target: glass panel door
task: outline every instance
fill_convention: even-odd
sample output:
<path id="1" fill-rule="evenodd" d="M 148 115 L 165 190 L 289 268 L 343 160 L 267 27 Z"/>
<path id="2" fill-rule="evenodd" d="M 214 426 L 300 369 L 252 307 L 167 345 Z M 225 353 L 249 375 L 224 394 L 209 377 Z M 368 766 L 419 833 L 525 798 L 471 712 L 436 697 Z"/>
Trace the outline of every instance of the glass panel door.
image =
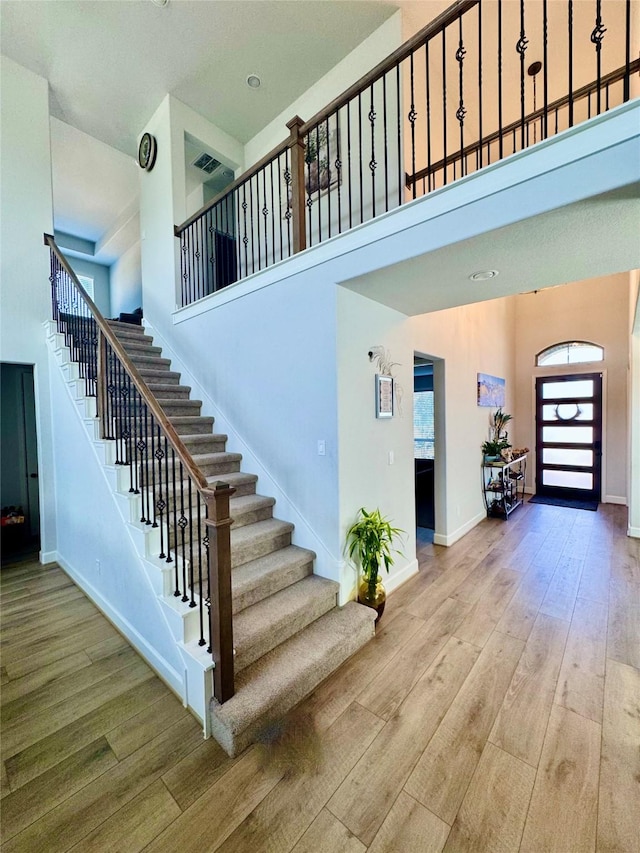
<path id="1" fill-rule="evenodd" d="M 602 374 L 580 375 L 541 377 L 536 380 L 536 494 L 551 497 L 563 497 L 569 499 L 601 500 Z"/>

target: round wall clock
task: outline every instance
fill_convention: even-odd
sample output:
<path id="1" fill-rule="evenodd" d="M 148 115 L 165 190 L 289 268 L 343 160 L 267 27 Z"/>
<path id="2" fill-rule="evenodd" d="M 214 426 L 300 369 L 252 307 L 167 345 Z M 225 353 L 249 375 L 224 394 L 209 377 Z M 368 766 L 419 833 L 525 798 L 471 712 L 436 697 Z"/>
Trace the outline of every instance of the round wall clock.
<path id="1" fill-rule="evenodd" d="M 141 168 L 145 169 L 147 171 L 151 171 L 155 163 L 157 151 L 157 145 L 155 137 L 148 133 L 144 133 L 140 141 L 138 153 L 138 162 Z"/>

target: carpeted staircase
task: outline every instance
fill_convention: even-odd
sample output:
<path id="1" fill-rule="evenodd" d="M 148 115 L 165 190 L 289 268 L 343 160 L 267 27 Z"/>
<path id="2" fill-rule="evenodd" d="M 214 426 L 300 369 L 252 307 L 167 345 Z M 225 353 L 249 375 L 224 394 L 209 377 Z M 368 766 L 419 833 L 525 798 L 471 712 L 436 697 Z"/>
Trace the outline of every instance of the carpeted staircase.
<path id="1" fill-rule="evenodd" d="M 210 722 L 212 734 L 229 754 L 235 756 L 312 690 L 374 635 L 375 611 L 352 602 L 341 608 L 336 607 L 338 583 L 313 574 L 314 553 L 291 544 L 293 525 L 272 517 L 274 499 L 256 494 L 257 477 L 240 471 L 241 455 L 225 451 L 227 436 L 214 433 L 214 418 L 201 415 L 201 402 L 190 398 L 190 388 L 180 384 L 180 377 L 141 327 L 112 321 L 111 327 L 181 437 L 199 468 L 211 483 L 222 479 L 237 491 L 231 500 L 231 540 L 236 694 L 222 706 L 213 699 Z"/>

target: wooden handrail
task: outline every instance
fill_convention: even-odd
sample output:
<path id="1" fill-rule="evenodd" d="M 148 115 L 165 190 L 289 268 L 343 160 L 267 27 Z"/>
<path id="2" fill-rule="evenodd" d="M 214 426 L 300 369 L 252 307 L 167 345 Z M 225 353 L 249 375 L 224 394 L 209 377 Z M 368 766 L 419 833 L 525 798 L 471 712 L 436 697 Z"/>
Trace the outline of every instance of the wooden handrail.
<path id="1" fill-rule="evenodd" d="M 245 183 L 264 167 L 273 161 L 289 147 L 289 138 L 276 146 L 249 169 L 244 172 L 224 189 L 217 194 L 184 222 L 178 226 L 174 226 L 174 235 L 179 238 L 183 231 L 216 205 L 224 198 Z"/>
<path id="2" fill-rule="evenodd" d="M 134 365 L 109 325 L 93 301 L 82 286 L 68 262 L 58 249 L 54 236 L 44 233 L 44 243 L 53 251 L 61 265 L 72 280 L 91 312 L 102 334 L 125 368 L 149 410 L 157 422 L 191 478 L 202 493 L 209 489 L 209 483 L 193 460 L 191 455 L 144 380 Z"/>
<path id="3" fill-rule="evenodd" d="M 413 175 L 405 174 L 405 184 L 407 188 L 450 164 L 463 158 L 477 151 L 480 145 L 480 139 L 451 154 L 444 158 L 417 172 Z M 525 125 L 568 105 L 571 99 L 575 102 L 587 97 L 598 89 L 598 81 L 592 81 L 573 92 L 572 96 L 565 95 L 548 104 L 546 108 L 541 107 L 526 116 L 524 120 Z M 509 125 L 482 138 L 482 146 L 492 143 L 520 128 L 523 120 L 518 119 Z M 627 69 L 625 65 L 603 76 L 600 82 L 600 87 L 610 85 L 624 79 L 627 74 Z M 640 72 L 640 59 L 635 59 L 629 66 L 629 75 Z"/>
<path id="4" fill-rule="evenodd" d="M 479 4 L 481 0 L 455 0 L 455 2 L 432 21 L 424 27 L 366 74 L 353 84 L 305 123 L 300 129 L 301 135 L 306 135 L 320 123 L 326 119 L 394 68 L 414 51 L 439 34 L 450 24 L 475 6 Z"/>

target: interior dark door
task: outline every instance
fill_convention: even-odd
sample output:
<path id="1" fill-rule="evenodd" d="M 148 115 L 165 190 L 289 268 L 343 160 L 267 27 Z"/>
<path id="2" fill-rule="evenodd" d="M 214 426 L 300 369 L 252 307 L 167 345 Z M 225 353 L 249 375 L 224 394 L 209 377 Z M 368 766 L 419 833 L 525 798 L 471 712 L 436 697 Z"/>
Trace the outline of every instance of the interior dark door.
<path id="1" fill-rule="evenodd" d="M 541 496 L 566 498 L 570 500 L 601 500 L 602 420 L 602 374 L 575 374 L 571 375 L 542 377 L 536 379 L 536 493 Z"/>

